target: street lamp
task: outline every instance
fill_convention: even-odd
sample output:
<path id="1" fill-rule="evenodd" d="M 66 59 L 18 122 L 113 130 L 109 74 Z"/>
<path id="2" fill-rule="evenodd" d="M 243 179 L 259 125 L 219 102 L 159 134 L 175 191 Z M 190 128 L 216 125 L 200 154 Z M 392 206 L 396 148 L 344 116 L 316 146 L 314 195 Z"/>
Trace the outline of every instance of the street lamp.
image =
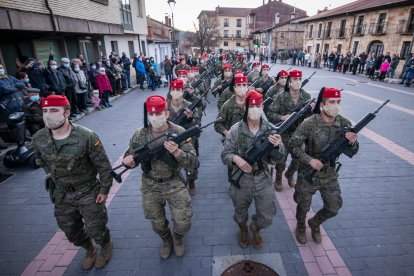
<path id="1" fill-rule="evenodd" d="M 173 44 L 172 55 L 175 56 L 175 35 L 174 18 L 173 9 L 174 9 L 176 2 L 175 0 L 168 0 L 167 2 L 170 8 L 172 17 L 172 26 L 173 30 L 172 34 Z"/>

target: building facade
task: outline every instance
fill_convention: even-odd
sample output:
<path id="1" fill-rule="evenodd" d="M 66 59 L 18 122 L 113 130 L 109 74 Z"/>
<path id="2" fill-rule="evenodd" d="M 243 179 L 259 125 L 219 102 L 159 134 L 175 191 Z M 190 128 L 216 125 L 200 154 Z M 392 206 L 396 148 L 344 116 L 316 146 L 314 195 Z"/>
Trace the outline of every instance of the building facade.
<path id="1" fill-rule="evenodd" d="M 312 53 L 322 52 L 320 53 L 341 52 L 343 53 L 350 52 L 354 55 L 358 55 L 363 52 L 377 54 L 389 52 L 398 56 L 403 60 L 412 50 L 412 44 L 414 29 L 414 1 L 404 0 L 361 0 L 330 10 L 323 10 L 314 16 L 299 20 L 304 26 L 305 31 L 304 36 L 304 49 Z M 396 71 L 401 70 L 403 62 L 400 62 L 399 67 Z"/>
<path id="2" fill-rule="evenodd" d="M 148 33 L 147 39 L 148 47 L 148 56 L 153 57 L 158 66 L 158 68 L 162 69 L 161 65 L 166 55 L 167 56 L 171 57 L 172 50 L 173 44 L 173 40 L 172 35 L 173 29 L 171 25 L 160 22 L 149 17 L 147 17 Z M 166 23 L 168 21 L 166 17 Z"/>

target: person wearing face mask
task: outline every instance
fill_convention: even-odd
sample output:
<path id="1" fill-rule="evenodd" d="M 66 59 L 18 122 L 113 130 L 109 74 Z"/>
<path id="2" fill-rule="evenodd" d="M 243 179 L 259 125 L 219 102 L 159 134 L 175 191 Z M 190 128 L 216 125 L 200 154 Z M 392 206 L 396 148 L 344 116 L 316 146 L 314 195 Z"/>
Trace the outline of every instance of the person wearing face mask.
<path id="1" fill-rule="evenodd" d="M 23 108 L 24 100 L 22 91 L 25 87 L 25 83 L 19 80 L 12 76 L 7 75 L 4 68 L 2 64 L 0 64 L 0 103 L 4 105 L 8 113 L 21 112 Z M 7 120 L 7 118 L 2 118 L 0 119 Z"/>
<path id="2" fill-rule="evenodd" d="M 43 118 L 46 127 L 36 132 L 32 139 L 37 164 L 45 170 L 47 187 L 54 206 L 54 214 L 60 229 L 64 232 L 66 237 L 73 245 L 82 247 L 87 251 L 81 263 L 84 270 L 89 270 L 94 266 L 99 269 L 104 267 L 110 259 L 112 250 L 112 244 L 110 232 L 107 227 L 108 217 L 105 203 L 113 180 L 109 173 L 111 169 L 111 165 L 100 140 L 96 134 L 86 128 L 69 122 L 70 106 L 68 99 L 64 96 L 58 95 L 51 95 L 42 99 Z M 99 257 L 95 243 L 99 244 L 101 248 Z"/>
<path id="3" fill-rule="evenodd" d="M 224 54 L 220 56 L 219 59 L 220 62 L 217 63 L 215 70 L 215 76 L 217 77 L 221 74 L 223 74 L 224 67 L 227 63 L 227 56 L 228 55 Z"/>
<path id="4" fill-rule="evenodd" d="M 199 97 L 200 93 L 200 86 L 199 86 L 195 89 L 190 86 L 195 83 L 194 72 L 197 70 L 193 67 L 190 67 L 190 71 L 179 70 L 178 73 L 179 79 L 182 79 L 184 82 L 184 91 L 183 98 L 189 102 L 191 103 Z M 204 109 L 206 108 L 207 104 L 206 102 L 202 100 L 197 107 L 196 112 L 198 112 L 198 115 L 201 121 L 203 114 Z M 189 73 L 192 72 L 191 74 Z M 197 150 L 198 152 L 198 147 Z"/>
<path id="5" fill-rule="evenodd" d="M 44 97 L 50 95 L 48 94 L 65 95 L 66 89 L 66 82 L 61 70 L 58 70 L 57 62 L 51 59 L 48 63 L 48 67 L 45 71 L 46 80 L 46 84 L 49 86 L 48 93 L 47 95 L 40 95 Z"/>
<path id="6" fill-rule="evenodd" d="M 174 71 L 176 76 L 178 77 L 178 71 L 180 70 L 184 70 L 188 71 L 190 68 L 190 66 L 186 64 L 186 62 L 185 57 L 180 57 L 179 62 L 179 64 L 174 67 Z"/>
<path id="7" fill-rule="evenodd" d="M 85 75 L 78 62 L 74 62 L 76 63 L 72 63 L 72 69 L 76 77 L 75 86 L 74 84 L 74 89 L 77 99 L 77 107 L 80 112 L 87 114 L 87 97 L 88 95 L 87 90 L 88 86 L 88 82 Z"/>
<path id="8" fill-rule="evenodd" d="M 230 64 L 227 64 L 223 65 L 221 73 L 219 77 L 218 76 L 215 82 L 214 83 L 212 91 L 217 91 L 220 96 L 224 90 L 223 87 L 224 83 L 228 83 L 227 84 L 231 83 L 233 76 L 232 69 L 232 65 Z"/>
<path id="9" fill-rule="evenodd" d="M 167 108 L 167 101 L 161 96 L 149 96 L 144 104 L 144 127 L 140 128 L 135 132 L 130 141 L 129 147 L 125 154 L 123 162 L 126 166 L 133 167 L 137 165 L 133 159 L 133 155 L 136 150 L 155 138 L 162 137 L 149 144 L 149 148 L 162 144 L 166 150 L 165 154 L 162 158 L 152 161 L 146 161 L 140 164 L 143 172 L 141 184 L 142 200 L 142 206 L 144 210 L 145 217 L 150 220 L 154 231 L 159 235 L 162 240 L 160 251 L 161 260 L 169 258 L 173 246 L 176 257 L 181 257 L 185 254 L 184 237 L 190 229 L 192 213 L 191 198 L 186 187 L 179 175 L 181 168 L 187 169 L 194 167 L 199 163 L 194 149 L 190 139 L 178 144 L 167 139 L 164 135 L 167 133 L 177 134 L 183 132 L 183 128 L 167 120 L 170 114 Z M 165 214 L 165 206 L 167 202 L 170 209 L 173 223 L 172 232 L 168 226 L 169 222 Z"/>
<path id="10" fill-rule="evenodd" d="M 284 121 L 289 117 L 293 110 L 302 105 L 311 98 L 310 94 L 299 87 L 301 87 L 302 71 L 294 69 L 289 72 L 289 88 L 287 91 L 281 92 L 271 104 L 266 115 L 269 121 L 273 124 L 277 124 Z M 277 191 L 282 191 L 282 175 L 286 167 L 287 156 L 291 152 L 287 151 L 284 159 L 276 164 L 276 176 L 274 186 Z M 299 159 L 293 158 L 285 174 L 289 187 L 294 187 L 295 184 L 294 179 L 294 175 L 298 169 L 299 163 Z M 283 142 L 284 142 L 287 149 L 287 144 L 298 124 L 292 127 L 282 135 Z"/>
<path id="11" fill-rule="evenodd" d="M 269 72 L 270 68 L 268 64 L 263 64 L 261 68 L 260 76 L 260 80 L 257 85 L 256 84 L 255 90 L 265 95 L 268 89 L 275 84 L 275 80 L 271 77 L 269 76 Z"/>
<path id="12" fill-rule="evenodd" d="M 108 77 L 106 74 L 106 70 L 104 67 L 100 67 L 102 68 L 99 68 L 99 73 L 96 77 L 97 84 L 101 98 L 102 98 L 101 106 L 104 108 L 112 107 L 112 106 L 109 102 L 109 96 L 112 91 L 112 87 Z"/>
<path id="13" fill-rule="evenodd" d="M 253 62 L 252 66 L 253 70 L 247 75 L 249 84 L 250 83 L 253 83 L 255 81 L 259 78 L 260 78 L 260 73 L 261 67 L 260 62 Z"/>
<path id="14" fill-rule="evenodd" d="M 75 118 L 76 116 L 82 114 L 78 111 L 77 106 L 77 99 L 75 91 L 75 86 L 79 84 L 78 83 L 77 77 L 73 71 L 70 64 L 70 60 L 65 57 L 61 59 L 62 63 L 61 67 L 58 69 L 62 74 L 65 80 L 66 88 L 65 95 L 69 101 L 72 109 L 70 114 L 71 118 Z"/>
<path id="15" fill-rule="evenodd" d="M 351 122 L 343 116 L 339 115 L 339 111 L 341 102 L 341 90 L 334 88 L 327 88 L 323 87 L 320 92 L 313 113 L 316 113 L 305 120 L 297 129 L 292 136 L 289 145 L 293 156 L 300 160 L 299 172 L 294 194 L 294 199 L 297 204 L 296 215 L 297 224 L 296 229 L 296 238 L 299 243 L 304 244 L 307 242 L 305 221 L 307 213 L 310 209 L 313 194 L 319 190 L 323 201 L 323 207 L 316 213 L 314 217 L 308 220 L 308 224 L 311 230 L 312 238 L 316 243 L 321 243 L 322 239 L 320 231 L 320 225 L 325 221 L 336 216 L 343 203 L 341 195 L 341 191 L 338 180 L 338 174 L 335 168 L 335 160 L 325 164 L 320 162 L 319 158 L 325 146 L 329 145 L 334 139 L 340 135 L 344 135 L 349 142 L 348 146 L 345 150 L 345 154 L 350 158 L 358 152 L 359 146 L 356 134 L 345 130 L 351 128 Z M 308 183 L 303 177 L 303 172 L 309 168 L 309 166 L 318 171 L 312 179 L 312 183 Z"/>
<path id="16" fill-rule="evenodd" d="M 268 89 L 265 95 L 265 99 L 270 98 L 272 98 L 277 94 L 284 91 L 286 84 L 286 83 L 288 76 L 288 72 L 284 70 L 280 70 L 276 77 L 276 84 L 275 84 Z"/>
<path id="17" fill-rule="evenodd" d="M 249 228 L 253 235 L 252 242 L 253 246 L 257 249 L 261 247 L 262 243 L 261 230 L 270 226 L 276 213 L 276 206 L 274 197 L 271 177 L 268 171 L 268 165 L 284 157 L 284 147 L 282 143 L 282 138 L 277 134 L 272 134 L 268 135 L 268 131 L 275 127 L 263 117 L 263 98 L 262 94 L 251 89 L 245 96 L 245 111 L 242 120 L 233 125 L 230 130 L 228 137 L 224 143 L 221 158 L 224 164 L 231 168 L 232 170 L 241 169 L 243 173 L 239 181 L 239 185 L 232 183 L 229 192 L 231 198 L 235 209 L 234 219 L 239 227 L 238 244 L 243 248 L 247 248 L 249 244 L 248 233 L 248 210 L 254 199 L 257 213 L 252 216 L 252 221 Z M 243 157 L 246 150 L 259 138 L 266 139 L 273 145 L 273 149 L 257 163 L 253 164 L 249 164 Z"/>
<path id="18" fill-rule="evenodd" d="M 96 90 L 98 89 L 97 85 L 96 78 L 99 73 L 99 71 L 97 65 L 94 63 L 90 63 L 89 66 L 90 66 L 90 70 L 88 72 L 90 84 L 92 88 L 92 90 Z"/>
<path id="19" fill-rule="evenodd" d="M 44 122 L 42 117 L 43 113 L 40 101 L 40 98 L 39 93 L 29 92 L 25 100 L 24 111 L 26 115 L 30 115 L 25 118 L 27 128 L 32 136 L 39 130 L 45 127 Z"/>
<path id="20" fill-rule="evenodd" d="M 175 80 L 170 83 L 171 91 L 170 90 L 171 99 L 167 101 L 169 115 L 168 119 L 169 121 L 179 125 L 185 129 L 189 128 L 196 125 L 201 125 L 201 121 L 197 107 L 192 111 L 188 108 L 192 103 L 183 98 L 184 90 L 184 84 L 182 80 Z M 196 192 L 195 183 L 198 177 L 198 167 L 186 169 L 186 173 L 189 192 L 191 196 L 195 196 Z M 192 142 L 198 157 L 199 136 L 192 137 Z M 182 122 L 176 122 L 183 112 L 186 116 L 186 120 Z"/>
<path id="21" fill-rule="evenodd" d="M 106 60 L 104 64 L 106 69 L 106 74 L 110 82 L 112 88 L 110 93 L 109 96 L 111 97 L 115 96 L 116 92 L 116 82 L 117 72 L 112 63 L 110 59 Z M 115 61 L 115 58 L 114 59 Z"/>
<path id="22" fill-rule="evenodd" d="M 240 95 L 244 95 L 247 91 L 247 86 L 243 84 L 246 84 L 247 77 L 244 77 L 243 74 L 238 73 L 232 80 L 229 87 L 224 90 L 221 94 L 218 101 L 217 106 L 219 110 L 220 110 L 224 103 L 229 99 L 236 93 Z"/>

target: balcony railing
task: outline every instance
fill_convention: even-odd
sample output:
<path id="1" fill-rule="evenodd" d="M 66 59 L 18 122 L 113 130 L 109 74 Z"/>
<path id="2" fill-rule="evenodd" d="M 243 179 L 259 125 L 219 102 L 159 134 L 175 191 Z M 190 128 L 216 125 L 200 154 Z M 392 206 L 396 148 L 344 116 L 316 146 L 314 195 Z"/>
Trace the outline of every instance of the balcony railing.
<path id="1" fill-rule="evenodd" d="M 388 22 L 383 22 L 385 23 L 370 24 L 368 31 L 368 34 L 375 35 L 382 35 L 386 34 L 387 26 L 388 28 Z"/>
<path id="2" fill-rule="evenodd" d="M 352 28 L 352 35 L 355 36 L 361 36 L 365 35 L 365 33 L 366 25 L 364 24 L 360 24 L 356 25 L 353 25 Z"/>
<path id="3" fill-rule="evenodd" d="M 410 21 L 406 20 L 400 20 L 399 23 L 397 30 L 397 33 L 402 34 L 407 34 L 414 33 L 414 24 L 410 24 Z"/>

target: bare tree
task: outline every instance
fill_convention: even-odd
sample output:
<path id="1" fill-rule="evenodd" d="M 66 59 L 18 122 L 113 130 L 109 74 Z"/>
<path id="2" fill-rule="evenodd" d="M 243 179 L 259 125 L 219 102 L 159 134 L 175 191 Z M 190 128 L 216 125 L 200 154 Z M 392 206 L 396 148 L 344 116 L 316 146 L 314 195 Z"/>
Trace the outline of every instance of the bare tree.
<path id="1" fill-rule="evenodd" d="M 208 17 L 206 14 L 202 14 L 199 19 L 199 24 L 198 28 L 194 22 L 194 27 L 196 31 L 195 35 L 193 38 L 193 46 L 199 47 L 202 55 L 206 50 L 216 46 L 219 33 L 216 22 L 212 17 Z"/>

